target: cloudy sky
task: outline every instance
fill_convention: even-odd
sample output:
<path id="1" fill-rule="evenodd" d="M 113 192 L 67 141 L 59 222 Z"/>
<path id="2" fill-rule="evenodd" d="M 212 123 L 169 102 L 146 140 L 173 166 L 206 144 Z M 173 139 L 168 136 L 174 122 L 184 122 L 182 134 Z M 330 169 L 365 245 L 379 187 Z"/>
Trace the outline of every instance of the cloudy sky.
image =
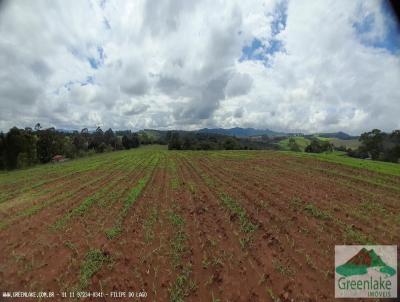
<path id="1" fill-rule="evenodd" d="M 377 127 L 385 130 L 400 129 L 400 38 L 396 21 L 383 1 L 375 0 L 356 1 L 272 0 L 221 1 L 217 0 L 201 1 L 173 0 L 142 1 L 80 0 L 65 1 L 17 0 L 2 2 L 0 9 L 0 130 L 6 130 L 15 125 L 21 127 L 32 126 L 38 121 L 44 126 L 72 129 L 99 127 L 118 129 L 193 129 L 205 127 L 251 127 L 304 132 L 343 130 L 354 134 Z"/>

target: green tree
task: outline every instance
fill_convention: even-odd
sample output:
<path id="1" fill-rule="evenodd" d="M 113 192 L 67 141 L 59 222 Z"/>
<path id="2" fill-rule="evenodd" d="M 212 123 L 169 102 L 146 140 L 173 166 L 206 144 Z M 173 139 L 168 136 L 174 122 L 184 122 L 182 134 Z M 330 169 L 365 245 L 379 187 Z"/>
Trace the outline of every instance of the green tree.
<path id="1" fill-rule="evenodd" d="M 135 148 L 139 147 L 140 141 L 139 143 L 139 138 L 137 134 L 138 133 L 131 133 L 123 136 L 122 140 L 122 144 L 126 150 L 127 149 Z"/>
<path id="2" fill-rule="evenodd" d="M 5 141 L 6 149 L 6 165 L 7 169 L 13 169 L 17 168 L 17 162 L 18 156 L 21 151 L 21 141 L 22 143 L 21 134 L 21 130 L 15 127 L 12 127 L 6 135 Z"/>
<path id="3" fill-rule="evenodd" d="M 396 130 L 392 132 L 390 136 L 391 136 L 391 139 L 395 145 L 393 152 L 394 153 L 398 163 L 400 159 L 400 130 Z"/>
<path id="4" fill-rule="evenodd" d="M 74 138 L 70 136 L 65 136 L 63 139 L 63 153 L 66 157 L 70 158 L 74 158 L 78 156 L 78 150 L 75 144 L 74 143 Z"/>
<path id="5" fill-rule="evenodd" d="M 48 128 L 50 129 L 41 130 L 38 135 L 37 148 L 37 155 L 40 162 L 45 163 L 49 162 L 53 156 L 60 154 L 60 155 L 64 153 L 63 146 L 64 144 L 62 135 L 57 133 L 54 128 Z"/>
<path id="6" fill-rule="evenodd" d="M 40 123 L 37 123 L 34 128 L 36 132 L 37 131 L 40 131 L 41 129 L 42 128 Z"/>
<path id="7" fill-rule="evenodd" d="M 171 133 L 169 136 L 168 149 L 171 150 L 181 150 L 182 148 L 182 142 L 180 136 L 178 132 L 171 132 Z"/>
<path id="8" fill-rule="evenodd" d="M 6 135 L 3 139 L 3 152 L 5 167 L 9 169 L 14 169 L 20 167 L 24 167 L 32 165 L 36 162 L 36 138 L 31 130 L 19 129 L 13 126 Z"/>
<path id="9" fill-rule="evenodd" d="M 300 147 L 297 143 L 295 139 L 292 137 L 290 138 L 289 139 L 288 145 L 289 149 L 290 150 L 295 152 L 299 152 L 301 151 Z"/>
<path id="10" fill-rule="evenodd" d="M 360 150 L 368 152 L 371 156 L 372 159 L 377 160 L 379 159 L 380 155 L 383 151 L 383 143 L 387 135 L 385 133 L 378 129 L 374 129 L 370 132 L 367 132 L 362 134 L 359 139 L 361 143 Z"/>
<path id="11" fill-rule="evenodd" d="M 141 132 L 139 136 L 140 142 L 140 143 L 145 145 L 148 144 L 153 144 L 154 142 L 153 138 L 150 136 L 145 132 Z"/>
<path id="12" fill-rule="evenodd" d="M 193 139 L 189 136 L 188 135 L 183 138 L 182 149 L 185 150 L 191 150 L 195 149 L 195 143 L 194 139 Z"/>
<path id="13" fill-rule="evenodd" d="M 78 154 L 83 153 L 81 152 L 86 152 L 88 148 L 88 143 L 87 138 L 84 134 L 74 133 L 72 137 L 72 142 L 74 145 L 76 149 Z"/>
<path id="14" fill-rule="evenodd" d="M 313 138 L 310 144 L 305 148 L 305 152 L 312 153 L 316 153 L 329 152 L 333 151 L 333 145 L 327 141 L 323 141 Z"/>
<path id="15" fill-rule="evenodd" d="M 234 138 L 230 137 L 229 137 L 225 139 L 223 143 L 223 149 L 228 150 L 232 150 L 239 149 L 239 146 Z"/>
<path id="16" fill-rule="evenodd" d="M 110 127 L 104 134 L 104 143 L 109 146 L 111 146 L 114 151 L 116 148 L 116 141 L 117 143 L 116 137 L 112 129 Z"/>
<path id="17" fill-rule="evenodd" d="M 0 132 L 0 168 L 1 170 L 6 168 L 6 150 L 5 137 L 3 132 Z"/>

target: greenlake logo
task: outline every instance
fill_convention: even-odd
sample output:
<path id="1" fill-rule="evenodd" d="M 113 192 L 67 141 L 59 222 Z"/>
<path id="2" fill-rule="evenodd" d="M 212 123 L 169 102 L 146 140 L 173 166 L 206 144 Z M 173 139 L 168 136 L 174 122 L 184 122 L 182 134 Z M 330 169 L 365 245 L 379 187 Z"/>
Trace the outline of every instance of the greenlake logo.
<path id="1" fill-rule="evenodd" d="M 335 298 L 344 297 L 351 298 L 397 298 L 397 245 L 390 246 L 386 245 L 365 246 L 355 245 L 337 245 L 335 248 Z"/>

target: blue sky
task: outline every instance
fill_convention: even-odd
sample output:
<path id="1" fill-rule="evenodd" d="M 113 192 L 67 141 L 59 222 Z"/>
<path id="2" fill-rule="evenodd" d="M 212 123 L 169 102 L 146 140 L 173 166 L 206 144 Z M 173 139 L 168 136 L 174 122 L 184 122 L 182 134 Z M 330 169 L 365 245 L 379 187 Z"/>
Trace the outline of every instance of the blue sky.
<path id="1" fill-rule="evenodd" d="M 103 65 L 104 61 L 104 51 L 102 47 L 100 46 L 98 46 L 97 49 L 97 56 L 95 57 L 88 57 L 88 60 L 90 64 L 93 69 L 97 69 Z"/>
<path id="2" fill-rule="evenodd" d="M 269 16 L 273 18 L 270 26 L 271 34 L 269 39 L 263 43 L 260 39 L 254 38 L 251 42 L 251 44 L 246 46 L 242 48 L 242 55 L 239 60 L 241 61 L 246 60 L 258 60 L 263 61 L 267 67 L 270 63 L 268 61 L 275 52 L 284 51 L 284 44 L 277 36 L 281 31 L 285 29 L 286 25 L 287 15 L 287 9 L 288 1 L 284 0 L 277 3 L 275 7 L 273 12 Z M 267 31 L 267 27 L 265 30 Z"/>
<path id="3" fill-rule="evenodd" d="M 387 1 L 381 1 L 380 9 L 385 19 L 384 28 L 384 34 L 381 36 L 374 39 L 366 39 L 365 36 L 374 31 L 376 24 L 376 18 L 375 14 L 371 13 L 366 14 L 361 20 L 353 23 L 353 26 L 356 32 L 361 43 L 368 47 L 371 47 L 384 49 L 394 54 L 399 54 L 400 48 L 400 42 L 399 25 L 395 16 L 390 6 Z M 361 5 L 360 10 L 363 9 Z"/>
<path id="4" fill-rule="evenodd" d="M 395 55 L 399 54 L 400 48 L 400 39 L 399 26 L 396 17 L 387 1 L 381 1 L 380 6 L 380 10 L 385 20 L 384 27 L 384 35 L 370 39 L 367 38 L 368 34 L 374 32 L 376 26 L 376 18 L 373 12 L 368 13 L 362 18 L 352 23 L 354 29 L 357 37 L 362 44 L 368 47 L 386 50 Z M 285 52 L 284 43 L 277 36 L 286 26 L 288 1 L 279 1 L 271 15 L 273 18 L 271 25 L 271 37 L 264 42 L 259 39 L 255 38 L 247 45 L 242 48 L 242 54 L 239 60 L 256 60 L 263 61 L 266 66 L 270 66 L 270 61 L 275 52 Z M 363 8 L 362 2 L 357 9 L 361 12 Z"/>

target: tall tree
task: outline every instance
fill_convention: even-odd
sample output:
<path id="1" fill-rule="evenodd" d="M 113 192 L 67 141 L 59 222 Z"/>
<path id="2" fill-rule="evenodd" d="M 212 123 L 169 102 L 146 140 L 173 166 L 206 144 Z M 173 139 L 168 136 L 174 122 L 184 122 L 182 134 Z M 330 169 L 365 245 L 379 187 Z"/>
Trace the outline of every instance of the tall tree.
<path id="1" fill-rule="evenodd" d="M 178 150 L 182 149 L 182 142 L 180 138 L 180 136 L 178 132 L 169 132 L 169 136 L 168 134 L 169 140 L 168 145 L 168 149 L 173 150 Z"/>
<path id="2" fill-rule="evenodd" d="M 359 139 L 361 143 L 360 150 L 364 150 L 368 152 L 371 156 L 371 158 L 375 160 L 379 159 L 381 152 L 383 152 L 383 143 L 387 135 L 385 133 L 378 129 L 374 129 L 370 132 L 367 132 L 362 134 Z"/>
<path id="3" fill-rule="evenodd" d="M 299 152 L 301 151 L 300 147 L 297 143 L 295 139 L 292 137 L 290 138 L 289 139 L 288 146 L 290 150 L 295 152 Z"/>
<path id="4" fill-rule="evenodd" d="M 43 163 L 47 163 L 51 160 L 53 156 L 64 153 L 63 150 L 63 136 L 57 133 L 53 127 L 48 129 L 42 130 L 39 132 L 37 146 L 38 159 Z"/>
<path id="5" fill-rule="evenodd" d="M 6 136 L 5 142 L 6 148 L 6 165 L 8 169 L 15 169 L 17 166 L 17 162 L 18 156 L 21 151 L 22 147 L 22 137 L 21 130 L 16 127 L 12 127 L 14 128 L 10 129 Z"/>
<path id="6" fill-rule="evenodd" d="M 72 137 L 72 141 L 78 153 L 81 152 L 87 151 L 88 147 L 88 143 L 87 139 L 84 134 L 80 133 L 74 133 Z"/>
<path id="7" fill-rule="evenodd" d="M 124 135 L 122 139 L 122 143 L 125 149 L 128 149 L 135 148 L 139 147 L 140 141 L 139 143 L 139 138 L 137 134 L 138 133 L 132 133 L 130 134 Z"/>
<path id="8" fill-rule="evenodd" d="M 42 128 L 40 123 L 37 123 L 34 128 L 36 132 L 37 131 L 40 131 L 41 129 Z"/>
<path id="9" fill-rule="evenodd" d="M 6 167 L 6 152 L 5 137 L 3 132 L 0 132 L 0 169 L 5 169 Z"/>
<path id="10" fill-rule="evenodd" d="M 114 149 L 112 150 L 116 150 L 117 146 L 117 140 L 115 135 L 112 129 L 110 127 L 108 130 L 104 132 L 104 140 L 105 144 L 110 146 Z"/>
<path id="11" fill-rule="evenodd" d="M 5 165 L 8 169 L 14 169 L 18 167 L 24 167 L 32 165 L 36 162 L 36 138 L 30 130 L 19 129 L 14 126 L 7 134 L 3 140 L 3 153 Z"/>

